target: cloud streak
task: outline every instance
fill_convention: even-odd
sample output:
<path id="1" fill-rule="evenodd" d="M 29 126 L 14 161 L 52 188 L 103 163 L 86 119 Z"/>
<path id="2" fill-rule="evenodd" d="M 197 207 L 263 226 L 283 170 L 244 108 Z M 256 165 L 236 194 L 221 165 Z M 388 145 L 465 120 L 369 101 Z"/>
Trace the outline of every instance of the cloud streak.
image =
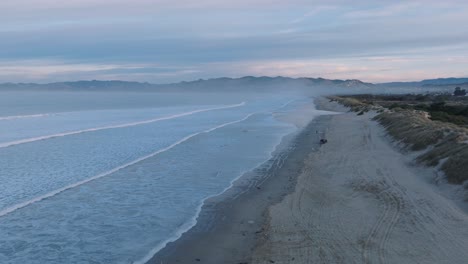
<path id="1" fill-rule="evenodd" d="M 133 1 L 113 0 L 108 1 L 86 0 L 53 1 L 49 0 L 0 1 L 0 81 L 40 81 L 89 78 L 100 79 L 110 78 L 158 82 L 168 82 L 208 77 L 229 76 L 241 74 L 252 75 L 256 74 L 334 76 L 339 79 L 357 76 L 367 80 L 394 80 L 400 78 L 424 78 L 429 71 L 434 77 L 460 74 L 460 63 L 468 54 L 468 28 L 464 27 L 468 22 L 468 4 L 463 1 L 379 1 L 361 0 L 349 5 L 349 1 L 309 1 L 295 0 L 291 1 L 261 0 L 218 1 L 212 0 L 188 1 L 146 0 Z M 377 63 L 371 59 L 384 57 L 407 59 L 407 64 L 403 65 L 393 59 Z M 444 57 L 451 57 L 451 63 L 439 69 Z M 398 70 L 403 67 L 414 73 L 410 76 Z M 419 64 L 415 57 L 427 58 L 424 65 Z M 272 61 L 279 64 L 275 67 L 267 63 Z M 222 65 L 211 69 L 211 65 Z M 370 74 L 376 67 L 375 74 Z"/>

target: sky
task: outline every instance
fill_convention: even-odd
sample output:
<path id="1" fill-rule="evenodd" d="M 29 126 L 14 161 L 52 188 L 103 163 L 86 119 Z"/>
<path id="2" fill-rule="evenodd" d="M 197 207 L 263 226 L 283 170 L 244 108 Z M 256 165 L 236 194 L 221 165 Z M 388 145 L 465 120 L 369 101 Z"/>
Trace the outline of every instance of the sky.
<path id="1" fill-rule="evenodd" d="M 165 83 L 222 77 L 263 76 L 318 77 L 334 79 L 358 79 L 369 82 L 408 81 L 444 77 L 468 77 L 468 0 L 405 0 L 287 0 L 78 0 L 0 0 L 0 82 L 36 82 L 40 83 L 82 80 L 120 80 Z"/>

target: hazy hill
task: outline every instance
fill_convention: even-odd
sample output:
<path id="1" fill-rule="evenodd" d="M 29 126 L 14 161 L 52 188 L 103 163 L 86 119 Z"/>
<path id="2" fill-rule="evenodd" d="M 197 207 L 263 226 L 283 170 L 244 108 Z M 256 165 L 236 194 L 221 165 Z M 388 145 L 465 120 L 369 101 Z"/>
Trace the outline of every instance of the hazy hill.
<path id="1" fill-rule="evenodd" d="M 383 83 L 377 84 L 377 86 L 382 87 L 420 87 L 429 86 L 450 85 L 455 85 L 459 84 L 468 83 L 468 78 L 440 78 L 436 79 L 429 79 L 420 81 L 412 82 L 395 82 Z"/>
<path id="2" fill-rule="evenodd" d="M 91 81 L 62 82 L 50 83 L 46 84 L 26 83 L 8 83 L 0 84 L 0 90 L 36 90 L 45 91 L 60 90 L 64 91 L 71 90 L 69 91 L 80 90 L 114 90 L 137 89 L 145 89 L 152 88 L 154 85 L 147 83 L 132 82 L 120 81 L 98 81 L 95 80 Z"/>
<path id="3" fill-rule="evenodd" d="M 255 91 L 259 92 L 279 89 L 283 90 L 296 89 L 310 89 L 328 91 L 332 92 L 344 89 L 367 89 L 373 87 L 373 84 L 364 82 L 357 80 L 332 80 L 320 78 L 299 78 L 277 77 L 259 77 L 247 76 L 240 78 L 219 78 L 204 80 L 202 79 L 194 81 L 169 84 L 155 84 L 135 82 L 117 81 L 89 81 L 61 82 L 45 84 L 25 83 L 8 83 L 0 84 L 0 90 L 19 91 L 85 91 L 142 91 L 146 92 L 151 91 L 214 91 Z"/>
<path id="4" fill-rule="evenodd" d="M 421 83 L 424 85 L 455 85 L 459 84 L 468 83 L 468 78 L 441 78 L 437 79 L 423 80 Z"/>
<path id="5" fill-rule="evenodd" d="M 139 82 L 131 82 L 114 80 L 106 81 L 99 81 L 95 80 L 89 81 L 59 82 L 46 84 L 24 83 L 8 83 L 0 84 L 0 90 L 5 91 L 128 91 L 149 92 L 156 91 L 160 92 L 169 91 L 187 91 L 210 92 L 222 91 L 233 92 L 243 92 L 247 91 L 262 92 L 280 91 L 291 90 L 308 91 L 316 93 L 418 93 L 422 93 L 430 91 L 452 91 L 457 85 L 465 89 L 468 85 L 468 78 L 447 78 L 431 79 L 414 82 L 396 82 L 375 84 L 363 82 L 359 80 L 335 80 L 320 78 L 308 78 L 272 77 L 259 77 L 248 76 L 240 78 L 226 78 L 202 79 L 193 81 L 168 84 L 155 84 Z"/>

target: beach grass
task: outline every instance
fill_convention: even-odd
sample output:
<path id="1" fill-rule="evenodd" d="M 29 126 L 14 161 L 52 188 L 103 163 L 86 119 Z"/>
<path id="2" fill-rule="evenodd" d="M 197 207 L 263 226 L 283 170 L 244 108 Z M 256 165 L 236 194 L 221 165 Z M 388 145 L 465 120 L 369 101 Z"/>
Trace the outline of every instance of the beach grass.
<path id="1" fill-rule="evenodd" d="M 456 109 L 465 109 L 466 106 L 457 101 L 457 107 L 447 106 L 451 103 L 428 101 L 430 96 L 405 95 L 399 96 L 376 96 L 362 95 L 349 97 L 343 96 L 338 96 L 330 97 L 329 99 L 340 103 L 348 107 L 353 111 L 358 112 L 358 115 L 370 110 L 374 110 L 378 114 L 373 118 L 380 123 L 394 139 L 403 144 L 403 147 L 411 151 L 421 151 L 415 160 L 422 164 L 439 168 L 446 176 L 448 182 L 456 184 L 461 184 L 468 180 L 468 135 L 468 129 L 463 121 L 465 116 L 455 114 Z M 422 100 L 421 98 L 425 99 L 423 108 L 420 103 L 416 104 L 414 100 Z M 433 111 L 436 108 L 438 114 L 434 118 Z M 441 99 L 434 96 L 435 100 Z M 411 97 L 411 101 L 406 97 Z M 393 102 L 397 99 L 398 103 Z"/>

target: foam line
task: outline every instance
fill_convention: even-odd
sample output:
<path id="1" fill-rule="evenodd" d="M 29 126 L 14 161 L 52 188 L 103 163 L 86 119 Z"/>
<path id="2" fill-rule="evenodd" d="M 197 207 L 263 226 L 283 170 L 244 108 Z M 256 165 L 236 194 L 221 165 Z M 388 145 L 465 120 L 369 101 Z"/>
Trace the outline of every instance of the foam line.
<path id="1" fill-rule="evenodd" d="M 3 120 L 12 120 L 16 119 L 31 118 L 33 118 L 44 117 L 49 116 L 54 114 L 35 114 L 31 115 L 27 115 L 11 116 L 6 116 L 0 117 L 0 121 Z"/>
<path id="2" fill-rule="evenodd" d="M 175 232 L 173 236 L 159 243 L 153 248 L 142 258 L 136 261 L 132 261 L 131 264 L 149 264 L 149 261 L 161 250 L 166 247 L 168 243 L 174 242 L 181 238 L 183 234 L 193 228 L 197 223 L 197 219 L 199 216 L 206 201 L 210 199 L 221 195 L 233 187 L 236 181 L 243 177 L 246 173 L 260 166 L 272 158 L 277 148 L 282 141 L 284 137 L 284 135 L 276 145 L 272 151 L 270 151 L 269 157 L 264 161 L 260 162 L 256 165 L 251 168 L 241 172 L 239 176 L 230 181 L 229 186 L 225 188 L 220 192 L 203 198 L 196 208 L 196 212 L 194 216 L 187 222 L 180 226 Z M 245 118 L 243 120 L 247 119 L 255 113 L 251 113 Z"/>
<path id="3" fill-rule="evenodd" d="M 28 206 L 32 204 L 54 196 L 63 192 L 67 190 L 75 188 L 87 183 L 110 175 L 111 174 L 130 166 L 169 150 L 182 143 L 198 135 L 205 133 L 209 133 L 215 130 L 237 123 L 239 123 L 246 120 L 254 114 L 253 112 L 242 119 L 226 123 L 220 125 L 200 132 L 194 133 L 185 137 L 174 143 L 164 148 L 150 154 L 142 157 L 130 162 L 117 167 L 111 170 L 104 172 L 100 174 L 86 179 L 66 186 L 55 190 L 45 194 L 24 202 L 15 205 L 4 209 L 0 211 L 0 217 L 4 216 L 13 212 L 17 210 Z"/>
<path id="4" fill-rule="evenodd" d="M 277 110 L 283 109 L 284 108 L 290 104 L 296 101 L 296 99 L 293 99 L 289 101 L 280 106 Z"/>
<path id="5" fill-rule="evenodd" d="M 198 113 L 216 110 L 226 109 L 238 107 L 245 105 L 245 102 L 242 103 L 213 108 L 209 108 L 196 110 L 164 117 L 141 121 L 123 124 L 117 125 L 108 126 L 92 128 L 55 134 L 23 139 L 9 142 L 0 143 L 0 148 L 3 148 L 21 144 L 44 140 L 58 137 L 62 137 L 72 135 L 109 129 L 121 128 L 134 126 L 146 124 L 161 121 L 173 119 Z"/>

